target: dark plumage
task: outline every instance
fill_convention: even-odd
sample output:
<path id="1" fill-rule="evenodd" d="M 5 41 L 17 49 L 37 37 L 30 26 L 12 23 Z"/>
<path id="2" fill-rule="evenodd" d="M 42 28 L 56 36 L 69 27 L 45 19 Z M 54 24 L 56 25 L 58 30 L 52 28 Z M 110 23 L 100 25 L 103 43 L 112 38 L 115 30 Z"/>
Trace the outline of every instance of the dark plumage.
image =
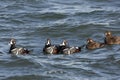
<path id="1" fill-rule="evenodd" d="M 47 43 L 46 41 L 45 45 L 43 49 L 43 52 L 47 54 L 58 54 L 59 52 L 59 50 L 57 45 L 53 45 L 51 44 L 51 40 L 49 39 L 47 39 Z"/>
<path id="2" fill-rule="evenodd" d="M 106 31 L 105 34 L 105 41 L 104 39 L 105 44 L 120 44 L 120 36 L 112 36 L 112 33 L 110 31 Z"/>
<path id="3" fill-rule="evenodd" d="M 62 54 L 63 54 L 63 51 L 64 49 L 69 47 L 69 45 L 67 41 L 68 40 L 63 40 L 63 41 L 59 46 L 59 53 Z"/>
<path id="4" fill-rule="evenodd" d="M 81 47 L 74 47 L 76 46 L 70 47 L 68 41 L 67 40 L 63 40 L 62 44 L 60 44 L 60 53 L 65 54 L 71 54 L 76 53 L 81 51 Z"/>
<path id="5" fill-rule="evenodd" d="M 21 47 L 17 48 L 16 45 L 16 40 L 15 39 L 11 39 L 10 42 L 10 46 L 9 53 L 18 55 L 19 54 L 29 54 L 30 51 L 28 49 Z"/>
<path id="6" fill-rule="evenodd" d="M 94 49 L 104 47 L 106 45 L 103 43 L 95 42 L 93 39 L 89 38 L 88 37 L 87 42 L 86 48 L 91 50 Z"/>

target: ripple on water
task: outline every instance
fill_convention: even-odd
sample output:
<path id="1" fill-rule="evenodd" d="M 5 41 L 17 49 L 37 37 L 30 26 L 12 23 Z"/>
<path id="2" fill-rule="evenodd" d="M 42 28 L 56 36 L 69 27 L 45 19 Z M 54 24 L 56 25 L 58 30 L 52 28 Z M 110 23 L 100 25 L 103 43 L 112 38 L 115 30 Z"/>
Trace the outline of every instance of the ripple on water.
<path id="1" fill-rule="evenodd" d="M 119 19 L 120 15 L 119 2 L 118 0 L 90 0 L 92 1 L 86 0 L 58 0 L 60 1 L 54 0 L 0 0 L 0 37 L 1 35 L 0 41 L 1 45 L 0 46 L 0 79 L 7 80 L 40 80 L 38 79 L 47 80 L 102 80 L 100 79 L 107 80 L 119 80 L 120 65 L 120 49 L 119 45 L 107 46 L 103 48 L 92 50 L 88 50 L 83 48 L 81 52 L 76 54 L 70 55 L 44 55 L 42 51 L 44 45 L 47 38 L 50 38 L 54 44 L 61 44 L 62 40 L 67 39 L 70 45 L 77 46 L 81 45 L 86 44 L 86 39 L 90 37 L 99 42 L 103 42 L 104 36 L 104 32 L 110 30 L 115 34 L 112 35 L 119 35 L 120 30 L 119 25 L 120 24 Z M 32 51 L 30 55 L 14 55 L 8 54 L 9 47 L 8 43 L 11 37 L 17 39 L 17 47 L 22 46 L 26 47 Z"/>
<path id="2" fill-rule="evenodd" d="M 5 79 L 2 80 L 49 80 L 47 79 L 52 80 L 57 80 L 55 79 L 60 80 L 64 80 L 57 77 L 48 76 L 42 75 L 24 75 L 22 76 L 17 76 L 9 77 Z"/>

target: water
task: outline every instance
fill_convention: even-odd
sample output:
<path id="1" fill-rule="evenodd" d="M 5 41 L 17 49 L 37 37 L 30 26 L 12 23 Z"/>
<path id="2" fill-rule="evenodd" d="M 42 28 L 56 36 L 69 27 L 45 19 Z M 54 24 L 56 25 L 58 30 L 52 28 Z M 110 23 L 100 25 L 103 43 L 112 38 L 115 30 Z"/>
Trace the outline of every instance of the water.
<path id="1" fill-rule="evenodd" d="M 120 0 L 0 0 L 0 45 L 0 80 L 120 80 L 120 46 L 118 45 L 108 46 L 104 48 L 93 50 L 88 50 L 84 49 L 79 53 L 71 55 L 43 55 L 42 49 L 47 38 L 50 38 L 52 41 L 52 43 L 58 44 L 62 42 L 62 40 L 67 39 L 70 45 L 77 46 L 82 45 L 86 43 L 86 39 L 90 37 L 99 42 L 103 42 L 104 36 L 104 31 L 108 30 L 112 31 L 114 35 L 120 35 Z M 30 55 L 16 55 L 18 56 L 8 54 L 9 47 L 8 43 L 11 38 L 17 39 L 17 46 L 24 46 L 32 51 Z"/>

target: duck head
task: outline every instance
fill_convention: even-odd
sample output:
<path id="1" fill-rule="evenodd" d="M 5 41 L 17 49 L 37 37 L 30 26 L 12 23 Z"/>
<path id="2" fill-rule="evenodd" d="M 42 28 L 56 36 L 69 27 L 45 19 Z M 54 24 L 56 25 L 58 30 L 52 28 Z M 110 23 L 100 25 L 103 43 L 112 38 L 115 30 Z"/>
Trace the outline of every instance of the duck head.
<path id="1" fill-rule="evenodd" d="M 106 37 L 111 37 L 112 35 L 113 34 L 109 31 L 106 31 L 105 34 Z"/>
<path id="2" fill-rule="evenodd" d="M 16 40 L 13 38 L 12 38 L 9 43 L 11 45 L 15 45 L 16 44 Z"/>
<path id="3" fill-rule="evenodd" d="M 93 39 L 89 38 L 87 39 L 87 43 L 93 43 L 95 41 Z"/>
<path id="4" fill-rule="evenodd" d="M 68 45 L 68 41 L 67 40 L 63 40 L 62 44 L 59 45 L 63 46 L 67 46 Z"/>

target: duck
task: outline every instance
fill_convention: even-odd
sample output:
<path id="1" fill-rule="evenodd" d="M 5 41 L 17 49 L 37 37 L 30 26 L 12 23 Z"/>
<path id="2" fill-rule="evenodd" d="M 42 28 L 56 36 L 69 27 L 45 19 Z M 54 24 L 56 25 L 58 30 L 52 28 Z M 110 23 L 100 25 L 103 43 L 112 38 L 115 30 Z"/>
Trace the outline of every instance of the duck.
<path id="1" fill-rule="evenodd" d="M 71 46 L 69 46 L 69 44 L 67 40 L 63 40 L 63 41 L 60 45 L 60 53 L 65 54 L 70 54 L 77 53 L 81 51 L 81 47 Z"/>
<path id="2" fill-rule="evenodd" d="M 105 44 L 111 45 L 114 44 L 120 44 L 120 36 L 112 36 L 112 32 L 110 31 L 106 31 L 105 34 L 105 39 L 104 40 Z"/>
<path id="3" fill-rule="evenodd" d="M 29 54 L 31 52 L 29 50 L 23 47 L 16 47 L 16 40 L 13 38 L 12 38 L 9 43 L 10 45 L 9 53 L 17 55 L 22 54 Z"/>
<path id="4" fill-rule="evenodd" d="M 73 47 L 68 47 L 64 49 L 63 50 L 63 54 L 68 54 L 69 55 L 70 54 L 77 53 L 81 51 L 81 47 L 71 46 Z"/>
<path id="5" fill-rule="evenodd" d="M 87 41 L 86 48 L 90 50 L 100 48 L 105 46 L 105 44 L 103 43 L 97 42 L 90 38 L 88 38 Z"/>
<path id="6" fill-rule="evenodd" d="M 51 44 L 51 40 L 48 38 L 43 49 L 43 52 L 46 54 L 58 54 L 59 53 L 59 49 L 58 45 L 55 45 Z"/>
<path id="7" fill-rule="evenodd" d="M 69 47 L 69 45 L 67 40 L 63 40 L 61 44 L 59 46 L 59 53 L 62 54 L 63 54 L 63 51 L 64 49 Z"/>

